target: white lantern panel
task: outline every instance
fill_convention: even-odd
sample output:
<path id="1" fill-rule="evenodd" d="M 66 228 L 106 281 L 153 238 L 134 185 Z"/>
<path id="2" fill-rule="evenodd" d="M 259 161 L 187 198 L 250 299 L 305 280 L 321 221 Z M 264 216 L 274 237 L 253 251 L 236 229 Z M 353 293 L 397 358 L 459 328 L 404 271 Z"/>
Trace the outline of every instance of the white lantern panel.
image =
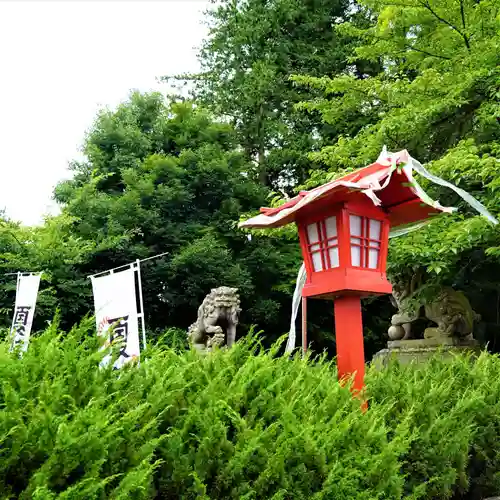
<path id="1" fill-rule="evenodd" d="M 379 249 L 380 247 L 380 242 L 374 241 L 370 241 L 369 240 L 368 245 L 370 248 L 374 248 Z"/>
<path id="2" fill-rule="evenodd" d="M 379 255 L 380 251 L 377 249 L 371 249 L 370 247 L 369 251 L 368 260 L 368 268 L 371 269 L 377 269 L 378 267 Z"/>
<path id="3" fill-rule="evenodd" d="M 307 226 L 307 230 L 308 238 L 310 244 L 315 243 L 319 241 L 319 237 L 318 233 L 317 224 L 315 223 Z"/>
<path id="4" fill-rule="evenodd" d="M 370 239 L 379 240 L 381 239 L 381 222 L 377 220 L 371 219 L 369 221 L 369 237 Z"/>
<path id="5" fill-rule="evenodd" d="M 354 245 L 362 246 L 361 245 L 361 239 L 359 238 L 351 237 L 350 242 L 351 240 L 351 246 Z"/>
<path id="6" fill-rule="evenodd" d="M 337 236 L 337 228 L 336 217 L 335 216 L 331 217 L 330 217 L 325 220 L 326 233 L 327 239 L 329 239 Z"/>
<path id="7" fill-rule="evenodd" d="M 312 254 L 313 267 L 315 272 L 322 271 L 323 269 L 321 255 L 320 251 Z"/>
<path id="8" fill-rule="evenodd" d="M 362 231 L 362 218 L 359 216 L 354 215 L 350 215 L 350 235 L 353 236 L 357 236 L 361 237 Z"/>
<path id="9" fill-rule="evenodd" d="M 361 249 L 359 246 L 355 246 L 351 245 L 351 265 L 354 266 L 360 267 L 361 265 Z"/>
<path id="10" fill-rule="evenodd" d="M 317 243 L 310 246 L 310 251 L 311 253 L 317 251 L 319 251 L 320 247 L 320 245 L 321 244 Z"/>
<path id="11" fill-rule="evenodd" d="M 329 255 L 331 267 L 334 268 L 339 267 L 339 254 L 338 247 L 334 247 L 329 249 Z"/>

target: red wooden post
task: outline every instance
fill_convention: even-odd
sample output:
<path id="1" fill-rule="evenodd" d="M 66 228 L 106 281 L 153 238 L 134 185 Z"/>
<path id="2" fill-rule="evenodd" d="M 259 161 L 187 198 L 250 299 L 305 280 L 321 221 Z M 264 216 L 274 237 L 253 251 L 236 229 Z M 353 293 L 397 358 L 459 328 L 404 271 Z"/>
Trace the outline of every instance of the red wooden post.
<path id="1" fill-rule="evenodd" d="M 307 350 L 307 298 L 303 296 L 302 301 L 302 341 L 303 353 L 305 354 Z"/>
<path id="2" fill-rule="evenodd" d="M 352 388 L 354 393 L 358 393 L 362 390 L 364 382 L 365 367 L 361 305 L 360 297 L 355 295 L 337 297 L 334 301 L 335 327 L 336 334 L 337 354 L 337 363 L 339 380 L 349 377 L 355 373 Z"/>

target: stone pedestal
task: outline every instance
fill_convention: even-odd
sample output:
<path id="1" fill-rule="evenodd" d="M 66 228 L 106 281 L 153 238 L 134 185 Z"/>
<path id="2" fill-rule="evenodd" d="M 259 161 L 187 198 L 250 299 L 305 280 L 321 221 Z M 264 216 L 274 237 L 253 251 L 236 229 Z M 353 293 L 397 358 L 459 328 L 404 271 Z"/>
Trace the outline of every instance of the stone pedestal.
<path id="1" fill-rule="evenodd" d="M 379 367 L 385 367 L 392 358 L 404 365 L 411 363 L 419 364 L 424 363 L 438 353 L 444 359 L 451 359 L 455 354 L 464 353 L 468 353 L 479 354 L 481 349 L 478 342 L 474 339 L 461 339 L 450 337 L 451 338 L 404 340 L 388 341 L 387 348 L 378 352 L 373 358 L 372 363 Z"/>

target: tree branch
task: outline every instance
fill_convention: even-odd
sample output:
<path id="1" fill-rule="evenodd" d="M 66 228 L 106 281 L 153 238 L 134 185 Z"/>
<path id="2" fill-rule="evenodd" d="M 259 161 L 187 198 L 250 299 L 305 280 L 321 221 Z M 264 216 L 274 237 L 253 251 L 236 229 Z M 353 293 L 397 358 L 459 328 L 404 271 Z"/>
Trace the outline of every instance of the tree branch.
<path id="1" fill-rule="evenodd" d="M 389 3 L 384 3 L 384 6 L 390 6 L 403 7 L 412 8 L 416 7 L 412 4 L 409 4 L 397 2 L 387 2 Z"/>
<path id="2" fill-rule="evenodd" d="M 434 57 L 446 60 L 451 60 L 451 58 L 445 56 L 434 54 L 424 50 L 405 43 L 404 46 L 408 49 L 412 50 Z M 368 35 L 370 36 L 374 39 L 380 41 L 388 41 L 388 39 L 374 35 Z"/>
<path id="3" fill-rule="evenodd" d="M 434 10 L 429 4 L 428 0 L 423 1 L 421 0 L 417 0 L 419 4 L 425 8 L 441 22 L 447 25 L 459 34 L 463 39 L 466 46 L 469 51 L 470 47 L 469 39 L 465 33 L 464 33 L 449 21 L 443 18 L 438 14 Z"/>
<path id="4" fill-rule="evenodd" d="M 25 245 L 17 238 L 11 229 L 10 229 L 5 221 L 1 221 L 2 225 L 4 226 L 6 230 L 6 234 L 7 234 L 13 238 L 23 250 L 25 249 Z"/>
<path id="5" fill-rule="evenodd" d="M 417 51 L 417 52 L 425 54 L 431 57 L 434 57 L 446 60 L 450 60 L 451 58 L 444 56 L 439 55 L 430 53 L 430 52 L 423 50 L 408 44 L 405 44 L 405 47 L 411 50 Z"/>
<path id="6" fill-rule="evenodd" d="M 464 5 L 463 0 L 460 0 L 460 6 L 461 16 L 463 28 L 465 31 L 466 27 L 465 14 L 464 9 Z"/>

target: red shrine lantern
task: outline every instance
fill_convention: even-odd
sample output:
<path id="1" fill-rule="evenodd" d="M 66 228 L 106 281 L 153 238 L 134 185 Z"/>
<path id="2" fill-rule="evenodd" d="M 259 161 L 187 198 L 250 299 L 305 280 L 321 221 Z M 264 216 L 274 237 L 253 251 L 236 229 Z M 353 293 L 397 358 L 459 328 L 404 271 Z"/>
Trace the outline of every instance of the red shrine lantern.
<path id="1" fill-rule="evenodd" d="M 296 218 L 302 252 L 307 272 L 307 280 L 302 293 L 304 297 L 334 298 L 340 295 L 363 295 L 391 293 L 392 289 L 385 275 L 390 224 L 386 213 L 372 204 L 371 200 L 359 198 L 325 207 L 315 206 L 301 214 Z"/>
<path id="2" fill-rule="evenodd" d="M 452 210 L 432 201 L 412 178 L 411 158 L 405 150 L 399 153 L 382 155 L 377 162 L 312 190 L 303 192 L 278 208 L 261 208 L 261 214 L 240 224 L 241 227 L 267 228 L 281 226 L 293 222 L 297 224 L 307 278 L 302 291 L 303 303 L 303 348 L 306 348 L 306 298 L 334 299 L 335 328 L 339 379 L 354 375 L 353 388 L 355 393 L 362 389 L 365 369 L 361 307 L 360 297 L 371 295 L 391 293 L 392 288 L 386 277 L 386 266 L 390 228 L 422 221 L 438 213 Z"/>
<path id="3" fill-rule="evenodd" d="M 304 310 L 306 297 L 314 298 L 334 299 L 334 305 L 338 371 L 341 378 L 354 374 L 353 389 L 358 392 L 363 386 L 365 360 L 362 330 L 361 297 L 370 295 L 391 293 L 392 287 L 385 275 L 390 224 L 387 214 L 361 193 L 350 193 L 349 198 L 341 203 L 331 203 L 330 197 L 326 197 L 321 201 L 310 205 L 308 209 L 303 209 L 296 219 L 304 262 L 306 267 L 307 277 L 302 293 Z M 304 323 L 303 331 L 304 345 L 306 339 Z"/>

